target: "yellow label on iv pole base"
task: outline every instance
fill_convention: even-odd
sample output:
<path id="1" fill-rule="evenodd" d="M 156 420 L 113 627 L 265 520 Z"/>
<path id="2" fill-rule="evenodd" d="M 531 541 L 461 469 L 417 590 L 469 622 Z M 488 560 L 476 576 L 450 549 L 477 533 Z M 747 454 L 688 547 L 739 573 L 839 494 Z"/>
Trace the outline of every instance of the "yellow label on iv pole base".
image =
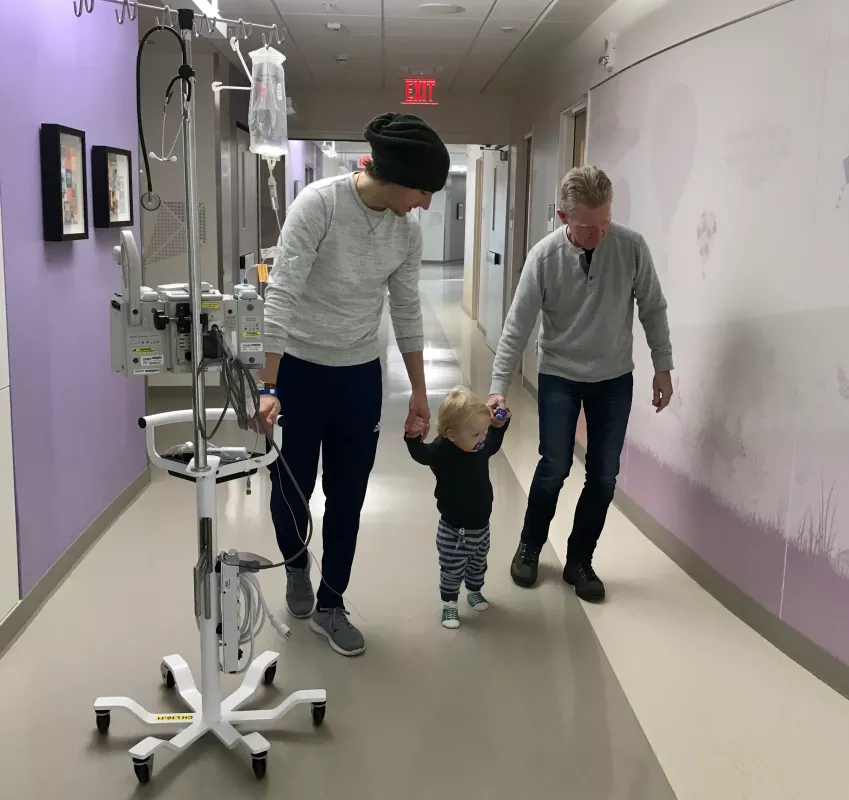
<path id="1" fill-rule="evenodd" d="M 268 267 L 265 263 L 261 263 L 256 265 L 257 271 L 258 281 L 264 283 L 268 283 L 269 272 Z"/>
<path id="2" fill-rule="evenodd" d="M 260 336 L 260 332 L 246 332 L 242 335 L 246 338 L 255 338 Z"/>
<path id="3" fill-rule="evenodd" d="M 220 308 L 220 303 L 214 302 L 208 302 L 206 303 L 202 303 L 202 308 L 212 310 L 216 310 Z"/>
<path id="4" fill-rule="evenodd" d="M 192 722 L 194 719 L 194 714 L 174 714 L 172 715 L 156 715 L 155 720 L 158 722 Z"/>
<path id="5" fill-rule="evenodd" d="M 151 353 L 155 352 L 155 348 L 137 348 L 133 351 L 136 353 Z"/>

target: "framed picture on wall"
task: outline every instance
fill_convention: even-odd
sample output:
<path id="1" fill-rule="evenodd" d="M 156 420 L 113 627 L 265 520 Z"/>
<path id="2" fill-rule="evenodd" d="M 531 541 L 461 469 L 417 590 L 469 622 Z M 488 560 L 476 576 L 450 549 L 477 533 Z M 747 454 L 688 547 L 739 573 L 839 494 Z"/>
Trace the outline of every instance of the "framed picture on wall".
<path id="1" fill-rule="evenodd" d="M 129 151 L 103 146 L 93 146 L 91 153 L 93 218 L 95 228 L 108 228 L 122 226 L 132 226 L 134 222 L 132 170 L 132 156 Z"/>
<path id="2" fill-rule="evenodd" d="M 55 124 L 42 124 L 40 131 L 43 234 L 46 241 L 69 241 L 89 238 L 85 132 Z"/>
<path id="3" fill-rule="evenodd" d="M 456 220 L 461 221 L 465 219 L 464 207 L 464 203 L 457 203 L 456 214 Z"/>

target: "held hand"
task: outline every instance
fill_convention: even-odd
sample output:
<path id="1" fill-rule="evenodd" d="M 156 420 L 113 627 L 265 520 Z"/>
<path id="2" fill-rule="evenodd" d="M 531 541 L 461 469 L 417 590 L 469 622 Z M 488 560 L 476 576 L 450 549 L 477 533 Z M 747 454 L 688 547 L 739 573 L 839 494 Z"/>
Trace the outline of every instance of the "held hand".
<path id="1" fill-rule="evenodd" d="M 414 392 L 411 397 L 409 405 L 409 412 L 405 424 L 405 433 L 411 434 L 417 419 L 420 419 L 424 425 L 423 431 L 419 434 L 412 435 L 420 435 L 425 439 L 429 431 L 430 421 L 430 412 L 426 392 Z"/>
<path id="2" fill-rule="evenodd" d="M 496 428 L 502 428 L 506 425 L 512 414 L 509 409 L 499 407 L 490 411 L 491 415 L 490 426 Z"/>
<path id="3" fill-rule="evenodd" d="M 272 395 L 261 395 L 259 399 L 259 406 L 257 415 L 253 418 L 252 425 L 253 429 L 259 433 L 265 435 L 272 435 L 274 426 L 280 413 L 281 408 L 279 400 Z"/>
<path id="4" fill-rule="evenodd" d="M 486 405 L 490 412 L 490 424 L 500 428 L 502 426 L 495 424 L 499 421 L 495 415 L 498 409 L 502 409 L 506 411 L 505 398 L 503 395 L 497 394 L 491 394 Z"/>
<path id="5" fill-rule="evenodd" d="M 422 417 L 416 417 L 411 424 L 405 427 L 405 433 L 407 437 L 412 439 L 422 437 L 423 439 L 426 434 L 427 426 Z"/>
<path id="6" fill-rule="evenodd" d="M 653 397 L 652 404 L 658 413 L 667 407 L 670 403 L 673 392 L 671 373 L 669 371 L 657 372 L 653 379 Z"/>

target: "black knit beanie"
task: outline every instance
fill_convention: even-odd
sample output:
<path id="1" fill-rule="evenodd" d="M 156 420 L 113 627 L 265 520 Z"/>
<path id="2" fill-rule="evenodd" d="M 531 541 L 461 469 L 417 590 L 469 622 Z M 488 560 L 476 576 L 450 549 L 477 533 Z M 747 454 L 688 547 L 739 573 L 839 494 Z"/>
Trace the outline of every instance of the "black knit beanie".
<path id="1" fill-rule="evenodd" d="M 372 149 L 372 160 L 376 174 L 381 180 L 409 188 L 430 192 L 436 192 L 444 188 L 450 168 L 450 159 L 447 149 L 437 134 L 425 121 L 414 115 L 397 113 L 387 113 L 374 118 L 366 127 L 364 134 Z"/>

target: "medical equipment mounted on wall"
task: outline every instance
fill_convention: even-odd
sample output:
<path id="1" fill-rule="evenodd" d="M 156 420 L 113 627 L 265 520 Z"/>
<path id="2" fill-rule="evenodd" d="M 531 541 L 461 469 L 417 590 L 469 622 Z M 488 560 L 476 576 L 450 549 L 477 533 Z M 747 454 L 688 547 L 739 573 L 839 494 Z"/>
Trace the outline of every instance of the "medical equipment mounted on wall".
<path id="1" fill-rule="evenodd" d="M 279 653 L 268 651 L 254 658 L 255 642 L 266 620 L 286 640 L 291 631 L 267 606 L 257 576 L 262 571 L 283 567 L 293 559 L 274 564 L 259 555 L 217 549 L 216 494 L 218 483 L 249 476 L 276 461 L 293 478 L 279 449 L 283 430 L 277 425 L 264 453 L 249 452 L 246 448 L 214 447 L 210 440 L 224 421 L 234 421 L 245 430 L 252 424 L 260 395 L 253 372 L 264 365 L 263 304 L 254 287 L 244 282 L 226 296 L 200 280 L 195 117 L 196 81 L 191 59 L 193 38 L 204 34 L 246 39 L 261 30 L 264 48 L 252 87 L 273 85 L 274 93 L 251 91 L 260 100 L 250 117 L 257 120 L 256 138 L 271 169 L 286 148 L 285 124 L 276 116 L 279 102 L 285 115 L 282 63 L 269 46 L 283 42 L 277 27 L 225 19 L 215 13 L 200 17 L 193 11 L 118 0 L 74 0 L 74 14 L 91 13 L 97 1 L 117 6 L 116 21 L 135 20 L 139 7 L 158 13 L 156 25 L 140 38 L 136 77 L 138 99 L 144 43 L 159 32 L 178 38 L 182 64 L 165 92 L 167 104 L 175 87 L 180 87 L 189 282 L 143 287 L 141 258 L 132 231 L 122 231 L 115 255 L 122 268 L 123 290 L 111 298 L 111 348 L 113 369 L 133 377 L 164 373 L 190 373 L 192 380 L 192 409 L 147 416 L 140 420 L 151 464 L 195 485 L 198 551 L 193 577 L 194 611 L 200 634 L 200 688 L 184 658 L 172 654 L 162 659 L 160 673 L 167 688 L 176 690 L 187 708 L 186 713 L 151 713 L 128 697 L 98 697 L 94 704 L 98 732 L 109 733 L 112 710 L 124 710 L 157 731 L 180 730 L 172 739 L 149 736 L 130 750 L 136 776 L 142 784 L 151 780 L 154 752 L 161 747 L 180 753 L 209 732 L 231 749 L 240 743 L 249 750 L 257 778 L 266 775 L 269 742 L 257 732 L 243 732 L 244 728 L 271 723 L 301 705 L 311 706 L 314 725 L 322 724 L 326 712 L 325 690 L 297 690 L 272 709 L 244 711 L 240 708 L 276 675 Z M 193 423 L 193 441 L 162 454 L 156 450 L 155 432 L 160 426 Z M 219 370 L 226 398 L 225 408 L 205 408 L 205 372 Z M 140 136 L 148 187 L 140 199 L 144 209 L 157 210 L 160 200 L 153 190 L 140 118 Z M 224 699 L 221 694 L 220 672 L 245 675 L 239 689 Z M 312 534 L 312 519 L 305 496 L 294 483 L 307 512 L 308 526 L 298 558 L 307 552 Z"/>

